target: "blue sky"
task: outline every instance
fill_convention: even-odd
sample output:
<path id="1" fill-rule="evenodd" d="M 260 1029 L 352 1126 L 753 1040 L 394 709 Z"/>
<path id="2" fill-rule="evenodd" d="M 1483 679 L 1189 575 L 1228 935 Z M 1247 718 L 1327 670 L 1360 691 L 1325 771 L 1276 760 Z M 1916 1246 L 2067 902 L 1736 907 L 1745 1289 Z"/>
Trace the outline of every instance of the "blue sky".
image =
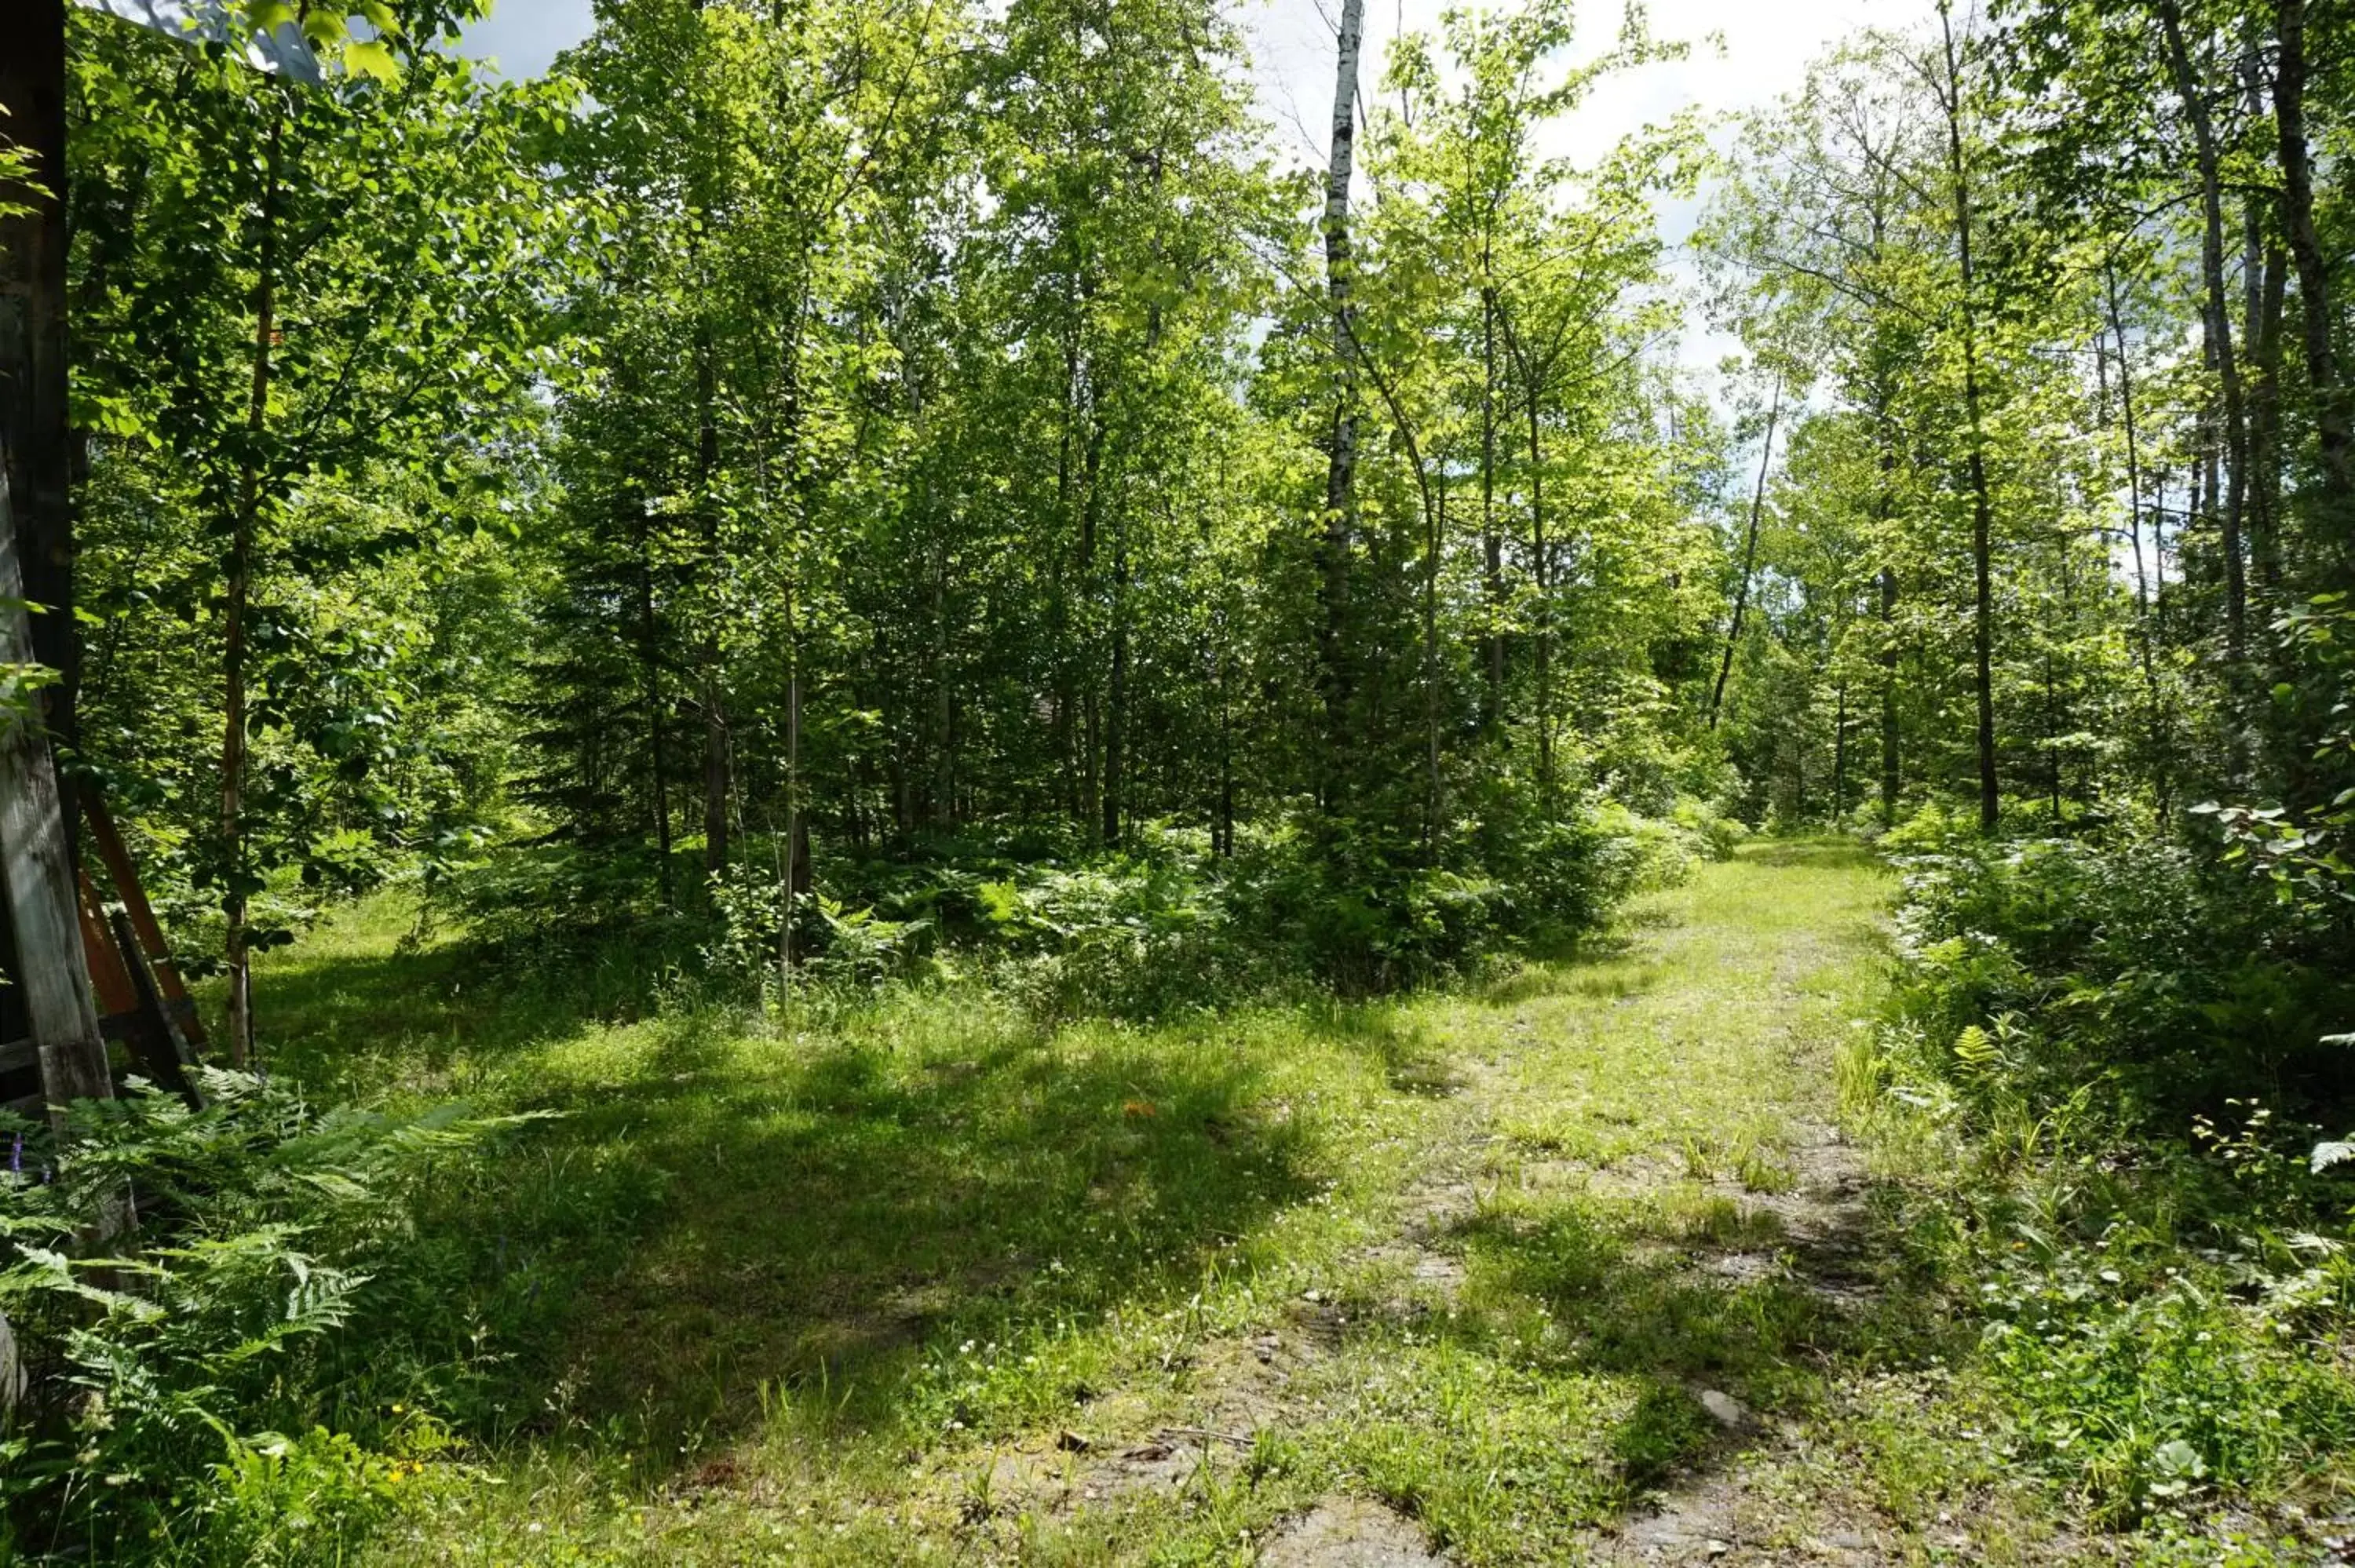
<path id="1" fill-rule="evenodd" d="M 586 36 L 593 22 L 590 0 L 496 0 L 489 17 L 468 30 L 464 48 L 475 57 L 496 58 L 508 76 L 534 76 L 544 72 L 557 52 Z"/>

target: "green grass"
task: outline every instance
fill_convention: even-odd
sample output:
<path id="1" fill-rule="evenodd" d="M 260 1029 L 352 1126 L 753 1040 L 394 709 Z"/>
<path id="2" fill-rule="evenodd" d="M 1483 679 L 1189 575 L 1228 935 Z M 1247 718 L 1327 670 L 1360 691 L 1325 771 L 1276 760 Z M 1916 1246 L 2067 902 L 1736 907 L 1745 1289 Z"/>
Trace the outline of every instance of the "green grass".
<path id="1" fill-rule="evenodd" d="M 1998 1403 L 1970 1369 L 1977 1322 L 1927 1273 L 1900 1142 L 1856 1150 L 1837 1131 L 1871 1096 L 1853 1043 L 1884 987 L 1887 879 L 1849 844 L 1773 842 L 1647 897 L 1581 952 L 1454 995 L 1262 1010 L 1172 1026 L 1041 1025 L 974 991 L 899 992 L 842 1017 L 757 1016 L 634 991 L 624 964 L 515 988 L 444 946 L 394 951 L 407 916 L 389 901 L 363 906 L 272 959 L 261 995 L 277 1065 L 338 1093 L 561 1110 L 465 1208 L 428 1221 L 469 1232 L 506 1311 L 457 1457 L 427 1466 L 413 1509 L 374 1549 L 382 1563 L 1245 1563 L 1318 1497 L 1354 1492 L 1396 1507 L 1465 1565 L 1573 1562 L 1651 1499 L 1738 1477 L 1746 1541 L 1861 1529 L 1890 1556 L 2045 1562 L 2080 1555 L 2068 1501 L 2014 1472 L 1980 1438 Z M 1731 1394 L 1784 1435 L 1728 1434 L 1701 1407 L 1701 1393 Z"/>

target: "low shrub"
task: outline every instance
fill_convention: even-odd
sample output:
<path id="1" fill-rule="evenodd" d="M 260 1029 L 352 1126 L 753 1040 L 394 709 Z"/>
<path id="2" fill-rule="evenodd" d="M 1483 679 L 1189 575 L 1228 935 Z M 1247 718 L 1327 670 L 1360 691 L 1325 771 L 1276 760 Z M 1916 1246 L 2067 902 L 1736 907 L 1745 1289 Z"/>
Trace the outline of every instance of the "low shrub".
<path id="1" fill-rule="evenodd" d="M 464 1371 L 464 1311 L 444 1287 L 457 1263 L 414 1223 L 429 1187 L 481 1162 L 489 1145 L 529 1117 L 477 1118 L 454 1106 L 404 1118 L 309 1106 L 295 1090 L 247 1075 L 204 1070 L 202 1110 L 143 1086 L 117 1100 L 80 1104 L 61 1137 L 20 1120 L 1 1132 L 10 1167 L 0 1174 L 0 1303 L 23 1361 L 25 1398 L 0 1421 L 0 1557 L 69 1550 L 105 1562 L 129 1552 L 208 1563 L 336 1561 L 384 1514 L 405 1479 L 443 1445 L 437 1424 L 411 1405 L 420 1387 Z"/>
<path id="2" fill-rule="evenodd" d="M 2355 980 L 2334 961 L 2335 937 L 2325 924 L 2302 920 L 2259 883 L 2180 845 L 2158 840 L 1982 842 L 1958 838 L 1907 858 L 1900 932 L 1909 968 L 1902 1009 L 1938 1048 L 1967 1047 L 1950 1075 L 1967 1094 L 2012 1093 L 2041 1106 L 2058 1103 L 2081 1084 L 2104 1079 L 2121 1115 L 2150 1117 L 2179 1136 L 2194 1111 L 2219 1111 L 2227 1097 L 2253 1095 L 2290 1109 L 2339 1102 L 2355 1085 L 2349 1052 L 2326 1041 L 2330 1022 L 2355 1011 Z M 2003 1019 L 2010 1033 L 2000 1063 L 1968 1061 L 1989 1024 Z"/>
<path id="3" fill-rule="evenodd" d="M 1641 887 L 1674 882 L 1690 867 L 1692 845 L 1676 828 L 1606 801 L 1586 803 L 1564 818 L 1492 821 L 1452 834 L 1436 858 L 1417 843 L 1347 819 L 1326 819 L 1271 843 L 1256 862 L 1247 862 L 1232 890 L 1238 923 L 1267 943 L 1291 949 L 1300 968 L 1324 984 L 1361 995 L 1463 974 L 1536 948 L 1562 944 L 1600 925 L 1615 904 Z"/>
<path id="4" fill-rule="evenodd" d="M 979 979 L 1043 1016 L 1164 1017 L 1315 983 L 1361 995 L 1438 980 L 1591 930 L 1631 891 L 1678 880 L 1696 860 L 1727 855 L 1743 831 L 1702 806 L 1682 807 L 1675 819 L 1646 819 L 1609 801 L 1590 801 L 1558 820 L 1521 811 L 1453 825 L 1435 854 L 1416 837 L 1354 819 L 1315 816 L 1246 836 L 1231 856 L 1213 853 L 1206 832 L 1139 823 L 1118 849 L 1094 852 L 1024 829 L 932 835 L 891 853 L 862 853 L 821 859 L 813 890 L 788 896 L 775 857 L 756 842 L 705 886 L 687 915 L 663 911 L 655 864 L 547 845 L 506 851 L 447 876 L 429 896 L 436 916 L 464 927 L 497 961 L 555 972 L 618 948 L 634 952 L 651 978 L 666 968 L 692 973 L 687 989 L 772 994 L 785 983 L 789 908 L 793 983 L 805 999 L 861 992 L 886 982 Z"/>
<path id="5" fill-rule="evenodd" d="M 2316 1245 L 2307 1266 L 2275 1275 L 2247 1259 L 2199 1259 L 2166 1245 L 2129 1241 L 2129 1226 L 2094 1242 L 2040 1254 L 2028 1248 L 1993 1264 L 1980 1287 L 1988 1318 L 1981 1355 L 2011 1423 L 2007 1457 L 2034 1466 L 2088 1496 L 2116 1522 L 2222 1491 L 2266 1491 L 2355 1447 L 2355 1372 L 2331 1347 L 2355 1307 L 2355 1274 L 2341 1246 Z"/>
<path id="6" fill-rule="evenodd" d="M 1724 813 L 1712 802 L 1689 798 L 1678 800 L 1668 819 L 1701 858 L 1720 862 L 1731 859 L 1740 845 L 1751 837 L 1751 828 L 1736 818 Z"/>
<path id="7" fill-rule="evenodd" d="M 426 918 L 463 927 L 472 940 L 510 960 L 562 964 L 576 960 L 583 951 L 619 932 L 643 933 L 664 918 L 663 867 L 656 856 L 629 844 L 587 846 L 562 842 L 506 846 L 465 861 L 442 866 L 426 885 Z M 675 893 L 692 895 L 692 879 L 673 867 Z"/>
<path id="8" fill-rule="evenodd" d="M 1935 1219 L 1919 1227 L 1938 1274 L 1972 1293 L 1985 1327 L 1973 1371 L 2001 1420 L 1990 1440 L 2004 1457 L 2087 1499 L 2100 1517 L 2156 1540 L 2200 1528 L 2220 1506 L 2244 1510 L 2343 1482 L 2342 1456 L 2355 1446 L 2355 1266 L 2345 1233 L 2355 1189 L 2315 1148 L 2319 1133 L 2347 1118 L 2349 1059 L 2330 1025 L 2353 1004 L 2336 912 L 2288 897 L 2209 847 L 2132 835 L 1991 842 L 1933 807 L 1884 837 L 1906 872 L 1899 930 L 1906 966 L 1870 1060 L 1843 1060 L 1843 1097 L 1856 1109 L 1881 1091 L 1934 1154 L 1923 1162 Z"/>

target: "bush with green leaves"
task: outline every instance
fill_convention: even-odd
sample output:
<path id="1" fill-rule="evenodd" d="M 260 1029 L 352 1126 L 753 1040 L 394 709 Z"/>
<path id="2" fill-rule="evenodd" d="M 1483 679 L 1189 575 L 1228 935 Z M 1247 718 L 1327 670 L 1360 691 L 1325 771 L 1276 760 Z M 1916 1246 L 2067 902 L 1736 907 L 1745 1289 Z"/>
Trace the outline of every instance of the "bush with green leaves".
<path id="1" fill-rule="evenodd" d="M 1598 798 L 1557 819 L 1525 811 L 1453 824 L 1437 850 L 1374 822 L 1319 816 L 1242 833 L 1232 855 L 1214 854 L 1207 832 L 1155 823 L 1134 823 L 1120 848 L 1101 851 L 1024 823 L 932 836 L 892 852 L 821 854 L 811 890 L 788 896 L 773 847 L 752 839 L 736 862 L 665 911 L 653 863 L 547 843 L 495 853 L 432 886 L 428 906 L 505 963 L 553 974 L 613 954 L 695 993 L 772 994 L 784 984 L 786 909 L 792 906 L 794 985 L 805 1001 L 844 1001 L 889 982 L 971 980 L 1000 991 L 1039 1016 L 1163 1017 L 1318 984 L 1361 995 L 1428 982 L 1577 939 L 1633 891 L 1678 880 L 1695 861 L 1727 855 L 1742 831 L 1702 806 L 1655 820 Z"/>
<path id="2" fill-rule="evenodd" d="M 1268 980 L 1267 969 L 1237 938 L 1231 881 L 1209 857 L 1164 842 L 1156 853 L 1111 855 L 1068 869 L 982 884 L 975 890 L 989 928 L 991 973 L 997 985 L 1046 1016 L 1070 1017 L 1090 1012 L 1153 1018 L 1199 1009 L 1250 994 Z"/>
<path id="3" fill-rule="evenodd" d="M 570 961 L 601 941 L 626 933 L 639 938 L 664 916 L 661 867 L 652 854 L 627 844 L 546 843 L 505 846 L 444 868 L 425 887 L 428 917 L 463 928 L 472 939 L 512 960 Z M 691 882 L 682 877 L 680 891 L 692 893 Z"/>
<path id="4" fill-rule="evenodd" d="M 1980 841 L 1955 837 L 1933 853 L 1904 857 L 1905 899 L 1899 924 L 1909 970 L 1904 1012 L 1943 1048 L 1998 1019 L 2010 1019 L 2016 1040 L 2001 1075 L 1964 1072 L 1957 1080 L 1973 1094 L 1999 1089 L 2050 1106 L 2095 1078 L 2110 1082 L 2120 1115 L 2152 1116 L 2179 1137 L 2189 1116 L 2240 1095 L 2301 1110 L 2342 1100 L 2355 1083 L 2355 1057 L 2327 1040 L 2335 1021 L 2355 1015 L 2355 985 L 2334 923 L 2278 902 L 2265 885 L 2184 845 L 2159 839 Z"/>
<path id="5" fill-rule="evenodd" d="M 2115 832 L 2103 840 L 1987 841 L 1948 814 L 1929 810 L 1882 841 L 1907 853 L 1900 943 L 1906 963 L 1870 1073 L 1945 1150 L 1932 1251 L 1939 1270 L 1973 1289 L 1986 1326 L 1975 1371 L 2002 1421 L 1990 1439 L 2005 1458 L 2085 1498 L 2103 1518 L 2161 1530 L 2216 1508 L 2281 1499 L 2328 1475 L 2355 1440 L 2355 1369 L 2344 1350 L 2355 1323 L 2355 1266 L 2345 1233 L 2355 1189 L 2315 1148 L 2349 1105 L 2349 1054 L 2330 1025 L 2353 1001 L 2333 911 L 2289 898 L 2211 847 Z"/>
<path id="6" fill-rule="evenodd" d="M 1616 902 L 1646 885 L 1675 880 L 1688 868 L 1693 853 L 1677 830 L 1608 801 L 1593 801 L 1559 819 L 1529 814 L 1457 825 L 1434 853 L 1419 841 L 1372 822 L 1327 818 L 1270 841 L 1256 861 L 1247 857 L 1232 890 L 1238 921 L 1265 942 L 1294 953 L 1303 970 L 1345 991 L 1371 994 L 1460 974 L 1537 948 L 1562 945 L 1598 927 Z"/>
<path id="7" fill-rule="evenodd" d="M 2224 1491 L 2272 1488 L 2355 1446 L 2355 1377 L 2331 1347 L 2355 1306 L 2355 1272 L 2342 1245 L 2308 1236 L 2297 1266 L 2275 1270 L 2248 1254 L 2194 1258 L 2121 1227 L 2092 1245 L 2017 1252 L 1992 1266 L 1980 1289 L 1989 1317 L 1981 1353 L 2010 1421 L 2007 1457 L 2039 1467 L 2093 1498 L 2104 1513 L 2119 1520 Z"/>
<path id="8" fill-rule="evenodd" d="M 0 1555 L 73 1550 L 107 1561 L 135 1551 L 185 1562 L 332 1562 L 393 1504 L 401 1480 L 442 1443 L 440 1425 L 414 1406 L 423 1390 L 463 1372 L 464 1348 L 434 1325 L 465 1314 L 444 1288 L 453 1260 L 416 1225 L 417 1211 L 436 1181 L 464 1181 L 492 1144 L 530 1116 L 479 1117 L 452 1106 L 408 1117 L 314 1107 L 295 1089 L 247 1074 L 202 1070 L 202 1109 L 141 1086 L 117 1100 L 77 1104 L 61 1135 L 19 1120 L 0 1133 L 10 1164 L 0 1175 L 0 1302 L 23 1361 L 26 1395 L 0 1427 Z"/>
<path id="9" fill-rule="evenodd" d="M 1689 797 L 1678 800 L 1672 808 L 1668 820 L 1700 858 L 1721 862 L 1731 859 L 1737 848 L 1752 835 L 1749 826 L 1710 801 Z"/>

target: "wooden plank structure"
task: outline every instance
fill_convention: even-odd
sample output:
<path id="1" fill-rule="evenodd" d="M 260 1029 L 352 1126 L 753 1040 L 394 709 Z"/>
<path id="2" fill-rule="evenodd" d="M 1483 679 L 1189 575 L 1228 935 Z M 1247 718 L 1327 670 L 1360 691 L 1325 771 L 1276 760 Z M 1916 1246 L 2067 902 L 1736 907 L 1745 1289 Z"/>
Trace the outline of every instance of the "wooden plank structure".
<path id="1" fill-rule="evenodd" d="M 14 967 L 0 1022 L 0 1043 L 32 1042 L 47 1102 L 108 1096 L 112 1085 L 78 932 L 69 794 L 52 757 L 51 731 L 71 743 L 78 651 L 72 600 L 71 436 L 66 358 L 66 79 L 63 0 L 10 0 L 0 5 L 0 101 L 9 111 L 6 137 L 34 159 L 27 177 L 0 185 L 0 666 L 43 666 L 59 675 L 34 714 L 0 708 L 0 904 L 8 926 L 0 948 Z"/>
<path id="2" fill-rule="evenodd" d="M 122 905 L 121 915 L 128 921 L 159 985 L 162 1002 L 177 1024 L 189 1045 L 199 1050 L 207 1044 L 194 1004 L 175 963 L 160 926 L 138 880 L 133 864 L 101 796 L 94 789 L 83 791 L 80 800 L 91 836 Z"/>
<path id="3" fill-rule="evenodd" d="M 55 683 L 0 710 L 0 1103 L 25 1114 L 112 1093 L 117 1076 L 108 1040 L 123 1039 L 142 1070 L 161 1083 L 188 1087 L 186 1049 L 173 1049 L 169 1002 L 186 998 L 120 840 L 101 808 L 91 818 L 93 835 L 137 942 L 124 943 L 76 860 L 75 832 L 91 791 L 59 775 L 55 747 L 74 745 L 79 645 L 71 596 L 73 437 L 68 417 L 65 185 L 66 98 L 64 0 L 8 0 L 0 5 L 0 103 L 9 111 L 0 138 L 33 155 L 26 175 L 0 185 L 0 672 L 48 669 Z M 143 978 L 157 1001 L 143 1006 Z"/>
<path id="4" fill-rule="evenodd" d="M 11 968 L 7 993 L 23 1012 L 23 1035 L 36 1048 L 42 1100 L 49 1106 L 112 1095 L 108 1056 L 92 1000 L 75 891 L 71 836 L 63 810 L 48 732 L 39 708 L 28 714 L 13 706 L 0 709 L 0 894 L 7 926 L 0 948 Z M 0 666 L 26 669 L 37 664 L 25 586 L 5 435 L 0 433 Z"/>
<path id="5" fill-rule="evenodd" d="M 194 1070 L 206 1039 L 198 1015 L 115 824 L 94 789 L 85 786 L 79 795 L 89 833 L 114 896 L 109 901 L 85 868 L 77 876 L 77 920 L 81 950 L 96 1007 L 98 1033 L 105 1044 L 123 1046 L 119 1063 L 110 1051 L 110 1086 L 133 1072 L 197 1105 L 200 1097 Z M 0 967 L 12 983 L 0 990 L 0 1107 L 34 1118 L 63 1097 L 46 1076 L 16 978 L 25 961 L 5 907 L 0 907 Z"/>

